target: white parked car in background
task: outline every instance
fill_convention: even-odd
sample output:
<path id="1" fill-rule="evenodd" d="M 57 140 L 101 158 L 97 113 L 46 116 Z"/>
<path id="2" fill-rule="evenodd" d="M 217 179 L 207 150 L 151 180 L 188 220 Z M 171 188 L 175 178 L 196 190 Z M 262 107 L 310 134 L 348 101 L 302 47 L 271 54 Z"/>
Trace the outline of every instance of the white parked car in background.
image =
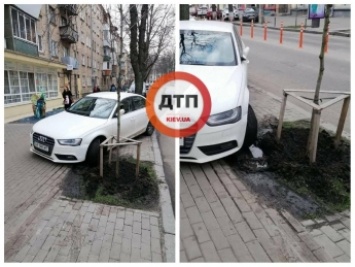
<path id="1" fill-rule="evenodd" d="M 117 112 L 121 112 L 120 136 L 132 138 L 143 133 L 150 135 L 154 132 L 154 128 L 150 123 L 147 116 L 145 108 L 145 103 L 146 99 L 140 95 L 128 93 L 121 93 L 121 108 L 118 109 L 116 92 L 102 92 L 98 93 L 90 94 L 74 103 L 68 110 L 41 120 L 33 126 L 30 136 L 30 150 L 35 153 L 54 162 L 71 163 L 82 162 L 86 160 L 90 163 L 94 164 L 98 162 L 99 158 L 99 146 L 104 140 L 113 135 L 117 135 Z"/>
<path id="2" fill-rule="evenodd" d="M 211 114 L 205 125 L 194 135 L 183 138 L 180 142 L 180 161 L 202 163 L 218 159 L 232 154 L 244 147 L 248 147 L 255 142 L 257 131 L 257 123 L 255 115 L 249 103 L 248 77 L 247 73 L 248 61 L 247 57 L 249 50 L 244 44 L 239 36 L 237 26 L 231 23 L 211 21 L 180 21 L 180 33 L 183 43 L 180 48 L 180 58 L 178 70 L 187 72 L 196 76 L 204 83 L 209 91 L 212 103 Z"/>

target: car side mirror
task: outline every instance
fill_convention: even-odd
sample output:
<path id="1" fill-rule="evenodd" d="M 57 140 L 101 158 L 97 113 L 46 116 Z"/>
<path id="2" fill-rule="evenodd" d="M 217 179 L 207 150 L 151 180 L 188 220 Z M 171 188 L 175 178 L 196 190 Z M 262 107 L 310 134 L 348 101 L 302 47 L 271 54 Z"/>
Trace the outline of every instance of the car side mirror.
<path id="1" fill-rule="evenodd" d="M 125 110 L 124 109 L 120 109 L 120 115 L 121 115 L 125 114 Z"/>
<path id="2" fill-rule="evenodd" d="M 249 53 L 250 49 L 249 47 L 245 47 L 243 50 L 243 57 L 246 59 Z"/>
<path id="3" fill-rule="evenodd" d="M 241 57 L 241 61 L 244 62 L 249 63 L 249 59 L 248 61 L 247 56 L 249 52 L 249 47 L 245 47 L 243 50 L 243 55 Z"/>

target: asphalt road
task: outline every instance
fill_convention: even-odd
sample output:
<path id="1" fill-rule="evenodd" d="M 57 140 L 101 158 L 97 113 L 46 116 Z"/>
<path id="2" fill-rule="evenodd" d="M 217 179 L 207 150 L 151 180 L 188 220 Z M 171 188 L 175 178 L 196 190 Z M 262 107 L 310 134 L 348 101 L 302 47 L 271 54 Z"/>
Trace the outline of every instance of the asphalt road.
<path id="1" fill-rule="evenodd" d="M 282 98 L 282 89 L 310 89 L 315 90 L 318 76 L 320 62 L 319 58 L 321 43 L 321 34 L 312 34 L 304 33 L 304 37 L 303 48 L 299 48 L 299 33 L 289 32 L 284 32 L 283 44 L 279 44 L 280 32 L 277 30 L 268 30 L 267 35 L 267 41 L 263 41 L 263 28 L 254 28 L 254 38 L 251 40 L 249 27 L 244 27 L 243 32 L 243 39 L 246 45 L 250 47 L 249 58 L 249 85 L 265 90 Z M 328 52 L 325 56 L 325 68 L 321 88 L 322 91 L 343 91 L 350 92 L 350 38 L 335 36 L 330 36 L 329 41 Z M 333 125 L 337 125 L 340 113 L 342 101 L 328 108 L 322 112 L 322 120 Z M 350 108 L 344 130 L 350 134 Z M 311 110 L 308 106 L 296 100 L 292 100 L 292 102 L 307 110 Z"/>
<path id="2" fill-rule="evenodd" d="M 172 138 L 164 135 L 157 132 L 158 140 L 160 148 L 162 158 L 163 162 L 163 166 L 166 178 L 169 188 L 173 209 L 175 215 L 175 138 Z"/>

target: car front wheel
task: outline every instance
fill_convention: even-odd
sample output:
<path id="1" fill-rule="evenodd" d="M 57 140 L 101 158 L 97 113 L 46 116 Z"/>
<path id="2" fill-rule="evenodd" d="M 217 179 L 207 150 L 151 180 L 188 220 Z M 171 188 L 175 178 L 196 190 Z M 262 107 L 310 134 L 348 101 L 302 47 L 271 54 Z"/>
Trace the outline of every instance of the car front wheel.
<path id="1" fill-rule="evenodd" d="M 149 122 L 146 129 L 145 134 L 145 135 L 150 136 L 153 134 L 154 130 L 155 130 L 153 125 Z"/>
<path id="2" fill-rule="evenodd" d="M 93 140 L 88 149 L 86 157 L 86 162 L 91 165 L 96 165 L 99 163 L 100 151 L 100 140 L 101 139 L 97 138 Z"/>
<path id="3" fill-rule="evenodd" d="M 257 138 L 257 120 L 254 111 L 250 105 L 248 107 L 248 111 L 247 124 L 245 136 L 243 146 L 244 150 L 246 148 L 248 148 L 253 144 L 254 144 Z"/>

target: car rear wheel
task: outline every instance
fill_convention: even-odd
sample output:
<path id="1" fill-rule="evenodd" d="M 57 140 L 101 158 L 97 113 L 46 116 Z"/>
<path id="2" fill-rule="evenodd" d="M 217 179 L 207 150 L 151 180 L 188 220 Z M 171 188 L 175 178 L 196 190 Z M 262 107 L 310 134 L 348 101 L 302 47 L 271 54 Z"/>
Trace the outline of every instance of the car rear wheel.
<path id="1" fill-rule="evenodd" d="M 254 111 L 250 105 L 248 107 L 248 111 L 247 124 L 245 136 L 243 146 L 244 150 L 246 148 L 248 148 L 253 144 L 254 144 L 257 138 L 257 120 Z"/>
<path id="2" fill-rule="evenodd" d="M 101 139 L 97 138 L 93 140 L 88 149 L 86 157 L 86 162 L 91 165 L 98 165 L 99 161 L 100 153 L 100 140 Z"/>
<path id="3" fill-rule="evenodd" d="M 145 134 L 145 135 L 150 136 L 153 134 L 154 130 L 155 130 L 153 125 L 149 122 L 146 129 Z"/>

